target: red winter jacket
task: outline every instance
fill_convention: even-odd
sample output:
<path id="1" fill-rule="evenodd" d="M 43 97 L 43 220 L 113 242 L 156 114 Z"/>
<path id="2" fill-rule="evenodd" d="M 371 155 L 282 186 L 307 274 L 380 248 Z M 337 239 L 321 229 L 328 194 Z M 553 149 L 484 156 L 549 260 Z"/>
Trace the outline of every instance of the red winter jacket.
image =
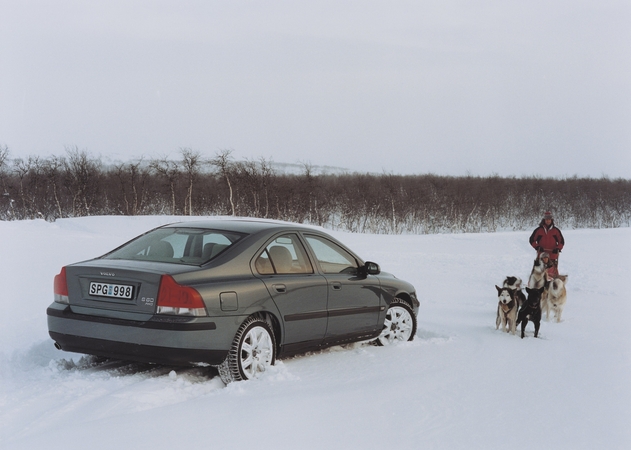
<path id="1" fill-rule="evenodd" d="M 546 252 L 550 254 L 551 259 L 557 259 L 560 252 L 564 245 L 564 238 L 560 230 L 554 226 L 553 220 L 549 228 L 545 226 L 545 222 L 543 219 L 538 228 L 535 229 L 529 239 L 530 245 L 537 250 L 541 247 Z"/>

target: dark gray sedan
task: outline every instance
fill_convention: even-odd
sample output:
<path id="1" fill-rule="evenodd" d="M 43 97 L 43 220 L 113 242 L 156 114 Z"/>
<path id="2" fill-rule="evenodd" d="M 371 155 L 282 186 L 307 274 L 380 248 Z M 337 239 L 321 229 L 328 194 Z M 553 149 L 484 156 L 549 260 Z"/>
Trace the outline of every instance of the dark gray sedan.
<path id="1" fill-rule="evenodd" d="M 148 232 L 101 257 L 63 267 L 54 282 L 54 303 L 47 309 L 49 333 L 58 349 L 118 359 L 180 365 L 216 365 L 224 382 L 254 378 L 275 362 L 276 358 L 339 344 L 368 340 L 384 345 L 399 341 L 410 341 L 414 338 L 419 303 L 412 285 L 380 270 L 376 263 L 365 262 L 333 237 L 316 229 L 299 225 L 258 220 L 208 220 L 167 225 Z"/>

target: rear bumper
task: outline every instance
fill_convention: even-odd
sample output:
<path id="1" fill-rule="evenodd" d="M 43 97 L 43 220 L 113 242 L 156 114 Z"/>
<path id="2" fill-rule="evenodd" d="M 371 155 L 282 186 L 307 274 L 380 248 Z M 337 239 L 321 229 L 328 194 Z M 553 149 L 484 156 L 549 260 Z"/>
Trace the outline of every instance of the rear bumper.
<path id="1" fill-rule="evenodd" d="M 173 365 L 182 365 L 186 366 L 198 363 L 204 363 L 212 365 L 217 365 L 224 361 L 229 352 L 218 350 L 205 350 L 165 347 L 131 343 L 62 334 L 57 332 L 49 331 L 50 337 L 60 346 L 61 350 L 123 360 Z"/>
<path id="2" fill-rule="evenodd" d="M 47 310 L 47 315 L 49 334 L 62 350 L 124 360 L 179 365 L 189 365 L 200 363 L 215 365 L 220 364 L 226 357 L 240 321 L 239 317 L 219 317 L 214 320 L 193 318 L 189 319 L 177 317 L 157 316 L 145 321 L 126 320 L 75 313 L 67 306 L 53 303 Z"/>

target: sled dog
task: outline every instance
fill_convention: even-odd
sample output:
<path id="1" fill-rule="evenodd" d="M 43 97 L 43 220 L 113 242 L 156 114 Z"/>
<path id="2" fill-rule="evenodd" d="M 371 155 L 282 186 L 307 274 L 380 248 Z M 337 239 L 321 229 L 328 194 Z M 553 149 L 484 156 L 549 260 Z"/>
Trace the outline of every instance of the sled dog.
<path id="1" fill-rule="evenodd" d="M 526 301 L 518 313 L 517 325 L 521 323 L 521 338 L 523 339 L 525 335 L 525 329 L 529 320 L 533 322 L 535 328 L 534 337 L 538 337 L 538 335 L 542 313 L 541 306 L 541 297 L 544 291 L 545 287 L 536 288 L 532 289 L 528 287 L 526 289 L 528 296 Z"/>
<path id="2" fill-rule="evenodd" d="M 534 260 L 534 264 L 529 278 L 528 284 L 528 288 L 535 289 L 540 288 L 545 286 L 546 278 L 545 279 L 546 269 L 545 264 L 542 260 L 541 255 L 544 255 L 546 253 L 542 253 L 538 258 Z"/>
<path id="3" fill-rule="evenodd" d="M 521 278 L 513 276 L 507 276 L 504 281 L 503 283 L 503 287 L 511 289 L 521 289 L 521 286 L 522 282 Z"/>
<path id="4" fill-rule="evenodd" d="M 507 276 L 503 283 L 503 287 L 506 288 L 515 290 L 515 299 L 517 300 L 518 308 L 522 306 L 526 299 L 524 294 L 523 294 L 521 286 L 522 282 L 521 278 L 513 276 Z"/>
<path id="5" fill-rule="evenodd" d="M 568 275 L 560 275 L 556 278 L 550 279 L 548 283 L 546 295 L 542 296 L 541 304 L 546 313 L 546 320 L 549 320 L 550 309 L 555 313 L 556 322 L 560 322 L 567 295 L 565 285 L 567 283 Z"/>
<path id="6" fill-rule="evenodd" d="M 516 326 L 516 320 L 519 307 L 516 299 L 515 298 L 515 290 L 504 287 L 502 288 L 496 285 L 496 288 L 498 292 L 498 304 L 496 322 L 496 329 L 499 329 L 500 323 L 502 327 L 503 332 L 510 332 L 515 336 Z"/>

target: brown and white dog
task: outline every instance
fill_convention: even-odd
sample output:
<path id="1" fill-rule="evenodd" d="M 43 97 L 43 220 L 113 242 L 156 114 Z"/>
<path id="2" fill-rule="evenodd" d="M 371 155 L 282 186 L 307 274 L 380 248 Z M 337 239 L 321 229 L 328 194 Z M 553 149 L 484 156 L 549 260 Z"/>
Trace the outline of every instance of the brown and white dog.
<path id="1" fill-rule="evenodd" d="M 556 322 L 560 322 L 562 313 L 566 302 L 567 294 L 565 286 L 568 279 L 568 275 L 560 275 L 556 278 L 548 280 L 546 292 L 542 295 L 541 302 L 542 310 L 545 310 L 546 314 L 546 320 L 549 320 L 550 310 L 554 311 Z"/>
<path id="2" fill-rule="evenodd" d="M 502 329 L 505 333 L 510 331 L 515 336 L 516 327 L 516 323 L 519 306 L 517 301 L 515 298 L 515 290 L 503 287 L 495 286 L 498 292 L 498 303 L 496 323 L 496 329 L 499 329 L 500 324 L 502 325 Z"/>
<path id="3" fill-rule="evenodd" d="M 547 255 L 546 253 L 542 253 L 537 259 L 535 259 L 528 283 L 528 288 L 533 289 L 537 289 L 545 286 L 546 282 L 546 266 L 541 257 Z"/>

